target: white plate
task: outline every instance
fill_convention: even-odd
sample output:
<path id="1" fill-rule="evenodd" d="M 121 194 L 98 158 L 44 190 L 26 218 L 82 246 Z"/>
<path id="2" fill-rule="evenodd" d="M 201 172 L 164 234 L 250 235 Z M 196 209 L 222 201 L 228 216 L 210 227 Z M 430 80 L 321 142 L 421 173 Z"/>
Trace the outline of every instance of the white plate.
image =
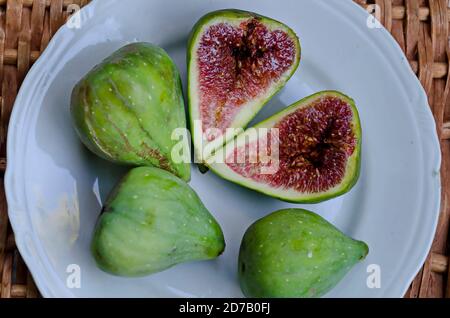
<path id="1" fill-rule="evenodd" d="M 440 151 L 434 123 L 425 94 L 399 47 L 385 29 L 368 27 L 369 14 L 349 0 L 289 0 L 274 2 L 270 0 L 152 0 L 103 0 L 94 2 L 81 11 L 81 29 L 63 27 L 56 35 L 42 56 L 29 73 L 18 95 L 9 128 L 6 188 L 10 216 L 19 249 L 31 271 L 42 294 L 48 297 L 159 296 L 242 297 L 237 281 L 236 262 L 240 241 L 247 227 L 257 219 L 280 208 L 293 206 L 228 183 L 210 173 L 202 175 L 193 167 L 192 186 L 223 227 L 227 243 L 226 253 L 215 261 L 184 264 L 147 278 L 131 279 L 112 277 L 96 268 L 88 249 L 94 225 L 100 210 L 100 202 L 125 170 L 95 157 L 81 145 L 72 128 L 69 113 L 69 98 L 73 85 L 93 66 L 122 45 L 136 40 L 152 42 L 165 48 L 178 64 L 184 80 L 186 78 L 185 47 L 189 30 L 202 15 L 215 9 L 233 7 L 257 12 L 285 22 L 297 32 L 301 40 L 304 55 L 299 70 L 281 93 L 273 99 L 258 117 L 257 121 L 310 93 L 325 89 L 341 90 L 355 99 L 360 111 L 364 133 L 362 173 L 358 185 L 348 195 L 325 203 L 306 207 L 325 217 L 349 235 L 367 242 L 371 249 L 366 261 L 356 266 L 328 296 L 343 297 L 401 297 L 424 261 L 431 244 L 437 222 L 440 199 Z M 381 268 L 381 288 L 369 288 L 366 282 L 371 263 Z M 79 266 L 81 273 L 81 288 L 74 288 L 74 275 Z"/>

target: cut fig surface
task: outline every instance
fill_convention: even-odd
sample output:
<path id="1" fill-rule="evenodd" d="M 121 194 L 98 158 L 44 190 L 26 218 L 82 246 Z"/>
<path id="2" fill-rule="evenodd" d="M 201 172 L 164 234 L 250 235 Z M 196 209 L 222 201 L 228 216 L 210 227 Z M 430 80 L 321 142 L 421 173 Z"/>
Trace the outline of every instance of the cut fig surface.
<path id="1" fill-rule="evenodd" d="M 358 179 L 360 167 L 361 131 L 359 116 L 353 100 L 338 92 L 326 91 L 305 98 L 272 117 L 241 134 L 207 160 L 208 167 L 224 178 L 247 187 L 290 202 L 307 203 L 320 202 L 344 194 L 352 188 Z"/>
<path id="2" fill-rule="evenodd" d="M 298 39 L 293 31 L 283 24 L 274 20 L 248 12 L 236 10 L 223 10 L 210 13 L 202 18 L 193 29 L 189 45 L 188 61 L 189 71 L 189 97 L 191 124 L 193 132 L 194 144 L 197 156 L 203 154 L 204 146 L 209 144 L 210 153 L 236 134 L 227 128 L 244 128 L 268 100 L 273 95 L 283 86 L 295 71 L 298 66 L 300 57 L 300 47 Z"/>

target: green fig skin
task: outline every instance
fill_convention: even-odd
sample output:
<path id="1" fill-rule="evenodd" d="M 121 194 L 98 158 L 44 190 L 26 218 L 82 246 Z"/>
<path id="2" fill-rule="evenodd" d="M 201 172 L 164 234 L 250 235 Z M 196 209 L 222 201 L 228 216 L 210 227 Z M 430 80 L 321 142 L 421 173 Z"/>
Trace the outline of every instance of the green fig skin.
<path id="1" fill-rule="evenodd" d="M 225 245 L 223 233 L 219 225 L 200 200 L 196 193 L 182 180 L 163 170 L 150 167 L 138 167 L 129 172 L 110 194 L 96 227 L 91 247 L 92 253 L 99 268 L 106 272 L 119 276 L 134 277 L 144 276 L 161 271 L 183 262 L 214 259 L 224 252 Z"/>
<path id="2" fill-rule="evenodd" d="M 239 257 L 238 271 L 241 288 L 246 297 L 263 298 L 313 298 L 322 296 L 333 288 L 347 273 L 354 265 L 365 258 L 368 253 L 368 246 L 363 242 L 351 239 L 321 217 L 309 211 L 300 209 L 288 209 L 275 212 L 253 224 L 246 232 L 242 242 Z"/>
<path id="3" fill-rule="evenodd" d="M 76 130 L 83 143 L 93 152 L 103 158 L 118 163 L 137 166 L 154 166 L 170 171 L 186 181 L 190 180 L 190 163 L 172 161 L 171 151 L 180 141 L 171 139 L 174 129 L 181 128 L 186 129 L 186 121 L 180 76 L 175 64 L 163 49 L 148 43 L 133 43 L 118 50 L 88 73 L 73 89 L 71 100 L 71 113 Z M 187 141 L 183 148 L 189 152 Z"/>

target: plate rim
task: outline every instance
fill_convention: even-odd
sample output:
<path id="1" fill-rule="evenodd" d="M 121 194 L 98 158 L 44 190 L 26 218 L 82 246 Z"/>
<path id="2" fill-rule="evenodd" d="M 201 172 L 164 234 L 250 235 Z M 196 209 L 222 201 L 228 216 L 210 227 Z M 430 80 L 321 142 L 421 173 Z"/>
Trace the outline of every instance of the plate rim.
<path id="1" fill-rule="evenodd" d="M 55 293 L 56 288 L 45 280 L 45 268 L 42 268 L 41 259 L 37 259 L 31 254 L 38 249 L 35 242 L 29 239 L 29 233 L 33 232 L 32 224 L 23 222 L 28 215 L 25 211 L 29 211 L 25 188 L 21 187 L 23 193 L 19 194 L 19 186 L 15 180 L 16 165 L 21 161 L 15 161 L 13 157 L 20 158 L 20 152 L 17 148 L 26 148 L 16 143 L 24 131 L 19 131 L 16 122 L 20 122 L 24 112 L 29 110 L 27 91 L 34 92 L 33 87 L 38 83 L 35 78 L 39 76 L 45 68 L 45 63 L 57 50 L 59 41 L 66 32 L 73 32 L 65 24 L 57 31 L 40 57 L 32 66 L 22 84 L 16 98 L 12 112 L 8 129 L 7 146 L 7 167 L 4 178 L 4 185 L 8 208 L 8 215 L 13 230 L 16 235 L 16 245 L 21 255 L 36 283 L 38 289 L 44 297 L 58 297 Z M 405 81 L 401 83 L 406 92 L 411 90 L 410 86 L 415 88 L 418 98 L 410 104 L 410 109 L 415 120 L 417 128 L 424 128 L 423 133 L 419 134 L 424 167 L 430 168 L 435 174 L 430 185 L 434 186 L 427 189 L 428 201 L 422 198 L 422 204 L 433 205 L 426 214 L 433 212 L 433 219 L 429 216 L 428 228 L 419 227 L 428 239 L 423 244 L 428 247 L 416 256 L 415 264 L 405 276 L 403 286 L 395 288 L 404 295 L 425 261 L 432 244 L 438 223 L 441 199 L 441 180 L 440 176 L 441 156 L 441 150 L 436 128 L 436 122 L 429 106 L 427 95 L 419 80 L 412 70 L 404 53 L 390 33 L 383 26 L 379 31 L 378 41 L 383 41 L 384 46 L 389 46 L 392 53 L 402 57 L 403 63 L 396 63 L 397 68 L 401 68 Z M 370 14 L 351 0 L 335 2 L 326 2 L 321 0 L 321 5 L 338 8 L 335 12 L 339 13 L 364 15 L 369 18 Z M 110 5 L 117 0 L 110 0 L 106 1 L 93 1 L 84 7 L 78 13 L 85 23 L 92 22 L 96 8 L 105 5 Z M 64 288 L 57 291 L 63 293 L 65 297 L 75 297 Z M 74 32 L 82 32 L 83 28 Z M 382 53 L 385 58 L 387 53 Z M 423 104 L 428 107 L 423 109 Z M 424 174 L 429 170 L 424 169 Z M 22 201 L 15 198 L 21 197 Z"/>

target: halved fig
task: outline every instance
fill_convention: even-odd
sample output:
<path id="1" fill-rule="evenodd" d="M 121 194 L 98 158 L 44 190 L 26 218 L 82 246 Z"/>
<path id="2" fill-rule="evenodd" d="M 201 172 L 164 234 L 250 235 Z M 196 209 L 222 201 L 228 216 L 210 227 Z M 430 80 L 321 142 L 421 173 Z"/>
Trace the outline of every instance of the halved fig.
<path id="1" fill-rule="evenodd" d="M 221 10 L 207 14 L 198 21 L 192 30 L 188 46 L 188 88 L 191 128 L 196 156 L 201 162 L 216 149 L 222 146 L 228 140 L 236 136 L 237 132 L 227 128 L 244 128 L 271 97 L 282 88 L 298 67 L 300 59 L 300 45 L 296 34 L 288 27 L 282 23 L 254 13 L 237 10 Z"/>
<path id="2" fill-rule="evenodd" d="M 323 91 L 301 100 L 279 113 L 241 134 L 227 144 L 206 161 L 210 169 L 225 179 L 285 201 L 299 203 L 316 203 L 336 197 L 349 191 L 355 184 L 359 176 L 361 149 L 361 127 L 357 109 L 352 99 L 336 91 Z"/>

